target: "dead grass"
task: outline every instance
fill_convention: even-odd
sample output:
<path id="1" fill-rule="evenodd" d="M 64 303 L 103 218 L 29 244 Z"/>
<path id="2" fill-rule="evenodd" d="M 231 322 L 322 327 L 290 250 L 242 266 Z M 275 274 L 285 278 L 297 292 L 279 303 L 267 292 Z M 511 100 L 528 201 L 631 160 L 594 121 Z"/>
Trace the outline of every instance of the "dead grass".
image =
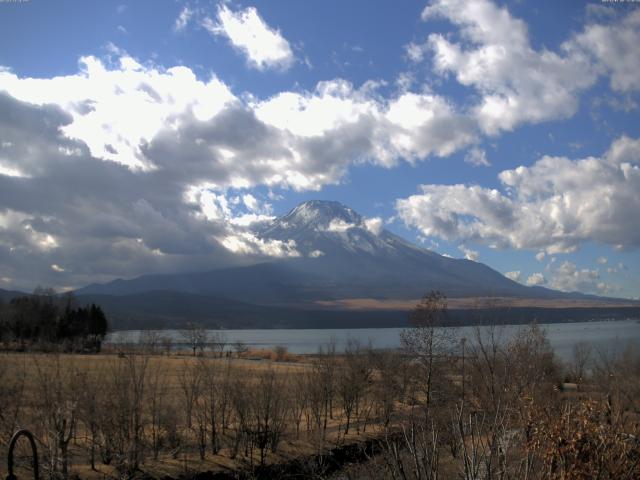
<path id="1" fill-rule="evenodd" d="M 31 425 L 38 421 L 37 403 L 39 392 L 38 382 L 53 375 L 56 360 L 68 370 L 80 372 L 92 372 L 106 375 L 122 357 L 130 353 L 112 351 L 108 353 L 86 355 L 81 354 L 21 353 L 0 353 L 0 366 L 5 373 L 24 372 L 24 390 L 21 416 L 29 420 L 23 426 L 29 428 L 42 435 Z M 241 455 L 235 460 L 231 459 L 230 446 L 225 446 L 214 456 L 208 451 L 205 460 L 200 459 L 194 442 L 175 458 L 167 452 L 162 452 L 155 462 L 148 450 L 140 469 L 158 478 L 165 476 L 176 477 L 192 472 L 236 470 L 251 461 Z M 244 351 L 240 356 L 218 358 L 211 355 L 205 356 L 204 360 L 223 367 L 231 364 L 235 376 L 242 378 L 255 378 L 260 372 L 273 371 L 276 375 L 286 379 L 304 372 L 311 368 L 312 358 L 264 349 Z M 185 369 L 202 361 L 204 357 L 195 357 L 186 351 L 177 351 L 167 355 L 162 354 L 148 355 L 147 371 L 160 371 L 166 384 L 165 403 L 180 412 L 182 391 L 181 378 Z M 80 421 L 70 449 L 72 474 L 87 479 L 119 478 L 119 474 L 113 466 L 101 464 L 98 457 L 95 471 L 90 469 L 88 456 L 89 434 Z M 306 434 L 303 419 L 302 434 L 297 439 L 292 426 L 275 453 L 268 452 L 267 463 L 278 463 L 317 453 L 317 444 L 313 442 L 313 437 Z M 342 423 L 339 409 L 336 404 L 332 418 L 328 420 L 325 447 L 330 448 L 341 444 L 364 440 L 374 433 L 374 428 L 370 426 L 368 433 L 356 433 L 355 427 L 346 437 L 341 431 Z M 4 459 L 8 438 L 0 440 L 0 454 Z M 222 439 L 222 444 L 231 444 L 233 432 L 229 431 Z M 0 462 L 0 479 L 6 476 L 6 463 Z M 192 431 L 183 426 L 180 433 L 186 437 L 194 435 Z M 27 454 L 22 445 L 18 450 L 18 454 Z M 23 472 L 23 476 L 30 476 L 23 467 L 18 470 Z M 258 458 L 254 457 L 252 461 L 257 464 Z M 43 454 L 41 450 L 40 455 L 42 463 Z"/>
<path id="2" fill-rule="evenodd" d="M 464 298 L 447 298 L 447 306 L 451 309 L 474 309 L 517 308 L 603 308 L 639 307 L 639 302 L 621 299 L 610 300 L 604 299 L 545 299 L 502 297 L 466 297 Z M 363 298 L 349 298 L 336 300 L 321 301 L 315 302 L 322 307 L 351 310 L 404 310 L 408 311 L 414 308 L 420 299 L 385 299 Z"/>

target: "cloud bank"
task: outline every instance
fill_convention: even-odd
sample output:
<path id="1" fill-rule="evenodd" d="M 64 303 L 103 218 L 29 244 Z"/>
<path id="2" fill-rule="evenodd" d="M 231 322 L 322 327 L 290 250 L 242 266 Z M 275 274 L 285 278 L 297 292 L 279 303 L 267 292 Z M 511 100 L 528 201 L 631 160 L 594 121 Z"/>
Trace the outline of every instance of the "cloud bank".
<path id="1" fill-rule="evenodd" d="M 574 160 L 563 157 L 543 157 L 529 167 L 522 166 L 500 172 L 499 177 L 503 187 L 502 191 L 473 185 L 421 185 L 421 193 L 397 201 L 396 206 L 399 216 L 407 225 L 419 229 L 423 235 L 484 244 L 497 248 L 531 249 L 551 254 L 576 250 L 582 243 L 593 241 L 620 249 L 640 247 L 640 225 L 632 220 L 640 210 L 640 140 L 624 136 L 615 140 L 605 155 Z"/>
<path id="2" fill-rule="evenodd" d="M 573 116 L 581 93 L 606 76 L 613 92 L 626 94 L 640 89 L 639 38 L 640 12 L 589 22 L 582 31 L 569 36 L 557 51 L 532 47 L 525 23 L 489 1 L 439 0 L 431 3 L 423 13 L 424 20 L 445 19 L 455 27 L 452 35 L 433 34 L 406 50 L 413 62 L 431 61 L 438 77 L 451 77 L 471 91 L 471 103 L 457 102 L 425 85 L 384 95 L 379 82 L 368 81 L 358 87 L 341 78 L 319 82 L 314 88 L 284 91 L 264 99 L 236 92 L 214 74 L 203 80 L 185 65 L 167 68 L 137 60 L 112 45 L 110 58 L 81 57 L 77 73 L 49 78 L 25 78 L 0 67 L 0 262 L 3 284 L 31 287 L 34 277 L 46 284 L 69 286 L 142 273 L 203 268 L 298 254 L 294 242 L 264 242 L 252 235 L 250 226 L 271 218 L 268 200 L 249 190 L 258 187 L 316 191 L 341 181 L 351 165 L 366 163 L 386 168 L 467 150 L 466 161 L 474 165 L 489 165 L 486 152 L 477 146 L 486 135 L 494 136 L 523 124 Z M 550 253 L 572 251 L 588 240 L 623 248 L 636 248 L 640 242 L 640 231 L 631 219 L 639 207 L 639 140 L 621 136 L 603 156 L 574 159 L 544 156 L 533 165 L 501 172 L 501 190 L 472 185 L 422 185 L 421 193 L 396 202 L 399 217 L 426 235 L 505 248 L 528 249 Z M 173 25 L 177 33 L 196 21 L 214 35 L 225 37 L 256 70 L 287 70 L 295 61 L 293 50 L 280 31 L 267 24 L 254 7 L 236 11 L 222 3 L 212 19 L 184 8 Z M 370 231 L 379 232 L 384 222 L 377 218 L 366 221 Z M 466 247 L 462 250 L 468 258 L 477 259 L 477 252 Z"/>
<path id="3" fill-rule="evenodd" d="M 434 33 L 429 35 L 424 43 L 412 43 L 407 46 L 407 55 L 415 62 L 430 60 L 436 73 L 444 77 L 453 76 L 458 83 L 473 90 L 476 94 L 468 112 L 475 120 L 479 129 L 488 135 L 495 135 L 503 131 L 509 131 L 521 124 L 568 118 L 576 114 L 581 93 L 595 84 L 601 75 L 609 75 L 612 90 L 620 92 L 637 91 L 640 87 L 640 60 L 637 54 L 637 46 L 640 41 L 640 10 L 621 18 L 617 14 L 601 23 L 589 22 L 580 33 L 571 36 L 555 51 L 545 48 L 536 49 L 531 44 L 526 23 L 512 16 L 508 10 L 488 0 L 434 0 L 422 11 L 422 18 L 425 22 L 444 18 L 457 28 L 457 36 Z"/>
<path id="4" fill-rule="evenodd" d="M 320 83 L 314 91 L 286 92 L 263 100 L 238 98 L 225 83 L 214 76 L 202 81 L 187 67 L 164 68 L 141 63 L 112 46 L 113 58 L 82 57 L 76 74 L 49 78 L 22 78 L 6 69 L 0 70 L 0 263 L 12 285 L 31 287 L 31 278 L 47 284 L 68 286 L 149 272 L 211 267 L 257 260 L 256 256 L 297 256 L 295 244 L 262 242 L 253 235 L 249 227 L 270 217 L 267 199 L 257 198 L 247 190 L 260 186 L 298 190 L 314 190 L 340 182 L 350 164 L 367 162 L 389 168 L 404 159 L 418 161 L 433 155 L 443 157 L 471 140 L 473 132 L 451 127 L 458 119 L 454 110 L 443 98 L 430 94 L 407 93 L 385 100 L 367 88 L 357 89 L 343 79 Z M 372 221 L 369 228 L 377 232 L 382 222 Z"/>

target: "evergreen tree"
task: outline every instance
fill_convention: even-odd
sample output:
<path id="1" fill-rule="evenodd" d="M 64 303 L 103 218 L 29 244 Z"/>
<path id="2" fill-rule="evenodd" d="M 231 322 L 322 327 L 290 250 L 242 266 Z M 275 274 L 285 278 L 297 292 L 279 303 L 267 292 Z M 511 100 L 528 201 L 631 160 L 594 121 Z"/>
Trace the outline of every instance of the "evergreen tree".
<path id="1" fill-rule="evenodd" d="M 18 343 L 20 349 L 26 348 L 27 343 L 38 344 L 48 349 L 47 345 L 61 345 L 67 350 L 99 351 L 103 340 L 108 330 L 108 322 L 106 316 L 100 306 L 93 304 L 83 307 L 77 307 L 75 297 L 71 294 L 67 294 L 62 297 L 57 296 L 53 290 L 38 287 L 31 296 L 18 297 L 11 300 L 10 304 L 0 314 L 0 340 L 10 340 Z"/>

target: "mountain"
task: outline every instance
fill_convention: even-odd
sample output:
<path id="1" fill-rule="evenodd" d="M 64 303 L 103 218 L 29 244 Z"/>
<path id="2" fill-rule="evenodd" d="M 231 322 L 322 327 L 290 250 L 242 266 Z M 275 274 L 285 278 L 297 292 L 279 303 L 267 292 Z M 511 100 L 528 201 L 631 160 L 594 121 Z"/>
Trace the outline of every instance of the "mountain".
<path id="1" fill-rule="evenodd" d="M 333 201 L 308 201 L 298 206 L 284 216 L 277 218 L 256 232 L 264 240 L 295 241 L 298 256 L 255 265 L 179 274 L 145 275 L 129 280 L 116 280 L 106 284 L 94 284 L 78 290 L 78 294 L 124 295 L 155 291 L 176 291 L 199 295 L 223 297 L 245 302 L 264 304 L 307 304 L 319 301 L 351 298 L 414 299 L 433 289 L 440 290 L 450 297 L 475 297 L 498 296 L 536 298 L 566 298 L 566 294 L 538 287 L 526 287 L 507 278 L 484 264 L 463 259 L 453 259 L 416 246 L 359 215 L 350 208 Z"/>
<path id="2" fill-rule="evenodd" d="M 255 233 L 265 241 L 294 242 L 298 255 L 253 265 L 196 272 L 142 276 L 126 280 L 120 279 L 104 284 L 93 284 L 75 291 L 81 302 L 95 302 L 103 306 L 117 328 L 176 326 L 190 320 L 224 328 L 326 327 L 352 327 L 397 326 L 405 324 L 407 305 L 430 290 L 439 290 L 459 305 L 457 321 L 467 322 L 476 315 L 468 300 L 479 298 L 500 298 L 501 320 L 517 322 L 550 319 L 611 317 L 609 299 L 575 293 L 564 293 L 540 287 L 528 287 L 512 281 L 484 264 L 464 259 L 453 259 L 419 247 L 382 228 L 381 222 L 364 218 L 350 208 L 332 201 L 309 201 L 298 206 L 285 215 L 261 226 Z M 637 304 L 626 305 L 636 314 L 640 311 Z M 630 311 L 620 310 L 616 315 L 628 316 Z M 382 304 L 384 308 L 370 306 Z"/>
<path id="3" fill-rule="evenodd" d="M 0 303 L 3 302 L 7 303 L 14 298 L 19 297 L 26 295 L 24 292 L 9 290 L 0 289 Z"/>
<path id="4" fill-rule="evenodd" d="M 337 202 L 325 201 L 309 201 L 300 205 L 284 216 L 276 219 L 259 232 L 262 238 L 283 241 L 294 240 L 301 256 L 287 262 L 289 268 L 301 275 L 321 277 L 322 281 L 313 283 L 328 298 L 370 297 L 379 298 L 415 298 L 432 289 L 437 289 L 452 297 L 477 296 L 529 296 L 554 295 L 551 291 L 531 289 L 515 282 L 483 264 L 464 259 L 453 259 L 416 246 L 383 228 L 380 224 L 363 218 L 350 208 Z"/>
<path id="5" fill-rule="evenodd" d="M 189 322 L 195 322 L 213 328 L 347 328 L 405 326 L 407 313 L 402 310 L 357 311 L 339 312 L 333 309 L 313 308 L 296 308 L 288 306 L 268 306 L 236 301 L 225 298 L 171 291 L 151 291 L 126 295 L 100 295 L 84 294 L 77 297 L 80 304 L 96 303 L 101 306 L 108 316 L 112 329 L 152 329 L 180 327 Z"/>

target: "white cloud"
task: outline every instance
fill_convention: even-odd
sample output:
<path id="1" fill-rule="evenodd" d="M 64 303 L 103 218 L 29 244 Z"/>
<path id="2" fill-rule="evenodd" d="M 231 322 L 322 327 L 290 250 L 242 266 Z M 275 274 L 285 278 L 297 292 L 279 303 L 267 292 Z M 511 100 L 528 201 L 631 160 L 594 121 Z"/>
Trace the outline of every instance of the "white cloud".
<path id="1" fill-rule="evenodd" d="M 378 103 L 361 91 L 355 90 L 351 84 L 344 80 L 337 80 L 319 82 L 314 92 L 303 93 L 284 91 L 266 100 L 252 105 L 258 118 L 268 124 L 302 137 L 310 138 L 329 133 L 342 126 L 357 124 L 359 119 L 366 116 L 378 116 L 380 107 Z"/>
<path id="2" fill-rule="evenodd" d="M 521 271 L 511 271 L 505 273 L 505 277 L 506 277 L 516 282 L 520 282 L 522 275 L 521 276 Z"/>
<path id="3" fill-rule="evenodd" d="M 422 193 L 396 201 L 396 209 L 406 224 L 418 228 L 423 235 L 481 243 L 498 248 L 533 249 L 551 254 L 576 250 L 582 243 L 591 241 L 623 248 L 635 248 L 640 246 L 640 225 L 632 220 L 640 209 L 640 140 L 620 136 L 603 156 L 572 160 L 562 157 L 543 157 L 528 168 L 523 166 L 501 172 L 499 176 L 505 191 L 465 185 L 421 185 Z"/>
<path id="4" fill-rule="evenodd" d="M 427 20 L 436 17 L 446 18 L 459 28 L 462 39 L 460 43 L 453 43 L 444 35 L 437 33 L 430 34 L 425 46 L 432 51 L 435 70 L 442 75 L 453 74 L 460 84 L 475 88 L 481 94 L 481 101 L 472 109 L 481 128 L 488 134 L 495 134 L 502 130 L 510 130 L 519 124 L 525 122 L 535 123 L 550 119 L 570 117 L 578 108 L 578 93 L 595 83 L 596 75 L 584 54 L 578 50 L 565 48 L 559 53 L 545 49 L 535 50 L 530 43 L 526 24 L 510 14 L 506 8 L 501 8 L 488 0 L 436 0 L 423 10 L 423 19 Z"/>
<path id="5" fill-rule="evenodd" d="M 243 232 L 235 227 L 254 227 L 258 224 L 267 222 L 276 218 L 271 215 L 271 205 L 267 203 L 262 204 L 257 198 L 250 194 L 245 194 L 240 197 L 228 198 L 225 194 L 213 192 L 207 184 L 191 187 L 183 197 L 183 201 L 198 208 L 197 212 L 193 213 L 194 217 L 213 222 L 223 223 L 231 230 L 232 236 Z M 238 212 L 241 206 L 247 209 L 249 213 Z"/>
<path id="6" fill-rule="evenodd" d="M 526 284 L 532 286 L 537 286 L 542 285 L 545 283 L 545 279 L 543 275 L 541 273 L 537 272 L 529 276 L 526 281 Z"/>
<path id="7" fill-rule="evenodd" d="M 422 62 L 425 56 L 429 50 L 426 45 L 413 42 L 411 42 L 405 46 L 405 51 L 409 59 L 413 62 Z"/>
<path id="8" fill-rule="evenodd" d="M 572 47 L 584 49 L 586 53 L 592 55 L 601 71 L 610 75 L 610 85 L 613 90 L 623 92 L 640 90 L 640 57 L 638 53 L 638 45 L 640 45 L 640 10 L 635 9 L 619 21 L 614 14 L 614 21 L 607 23 L 589 23 L 584 30 L 572 40 Z"/>
<path id="9" fill-rule="evenodd" d="M 534 123 L 573 116 L 578 109 L 580 93 L 595 85 L 600 75 L 608 75 L 612 89 L 621 93 L 640 90 L 640 58 L 637 54 L 637 46 L 640 42 L 640 11 L 636 10 L 626 15 L 619 14 L 591 16 L 582 32 L 572 35 L 555 51 L 544 47 L 536 49 L 531 44 L 526 23 L 512 16 L 508 10 L 488 0 L 434 0 L 424 10 L 422 16 L 425 21 L 435 18 L 445 18 L 458 28 L 459 40 L 449 35 L 432 32 L 423 44 L 412 43 L 405 47 L 409 58 L 415 62 L 420 62 L 431 52 L 434 70 L 442 76 L 453 75 L 460 84 L 474 89 L 479 95 L 479 101 L 470 107 L 471 113 L 484 133 L 494 135 L 502 131 L 511 130 L 523 123 Z"/>
<path id="10" fill-rule="evenodd" d="M 605 283 L 600 281 L 599 270 L 578 269 L 574 263 L 565 260 L 559 267 L 552 270 L 551 277 L 549 281 L 549 286 L 554 289 L 570 292 L 573 291 L 578 291 L 586 293 L 605 293 L 609 290 Z"/>
<path id="11" fill-rule="evenodd" d="M 381 217 L 374 217 L 368 218 L 364 220 L 365 228 L 375 235 L 379 235 L 382 231 L 384 227 L 384 223 Z"/>
<path id="12" fill-rule="evenodd" d="M 216 188 L 247 188 L 259 184 L 275 187 L 316 190 L 327 184 L 337 183 L 351 163 L 370 162 L 390 167 L 402 159 L 410 161 L 422 160 L 432 155 L 445 156 L 470 143 L 475 135 L 469 120 L 457 114 L 445 100 L 432 94 L 404 93 L 387 101 L 380 98 L 366 86 L 359 90 L 343 80 L 322 82 L 311 92 L 283 92 L 263 101 L 253 100 L 246 104 L 215 76 L 203 82 L 187 67 L 162 68 L 144 65 L 113 46 L 113 55 L 119 55 L 116 65 L 110 67 L 96 57 L 82 57 L 78 74 L 49 78 L 21 78 L 7 70 L 0 71 L 0 85 L 14 98 L 39 105 L 56 104 L 70 117 L 59 127 L 66 137 L 81 141 L 95 159 L 108 160 L 147 172 L 172 171 L 177 177 L 192 176 L 194 182 L 215 184 Z M 2 172 L 25 176 L 33 168 L 28 159 L 2 157 Z M 83 155 L 82 147 L 64 149 L 66 155 Z M 16 148 L 2 146 L 2 150 L 10 152 Z"/>
<path id="13" fill-rule="evenodd" d="M 390 102 L 386 114 L 386 120 L 390 122 L 388 136 L 395 154 L 410 160 L 425 158 L 430 155 L 447 156 L 473 142 L 476 137 L 476 127 L 471 119 L 457 112 L 456 108 L 443 97 L 427 93 L 419 94 L 407 92 Z"/>
<path id="14" fill-rule="evenodd" d="M 603 265 L 607 263 L 608 261 L 607 257 L 601 256 L 597 258 L 597 263 Z"/>
<path id="15" fill-rule="evenodd" d="M 230 223 L 236 226 L 243 227 L 249 227 L 254 228 L 258 225 L 267 223 L 275 218 L 274 216 L 270 215 L 263 215 L 251 213 L 249 214 L 242 214 L 229 219 Z"/>
<path id="16" fill-rule="evenodd" d="M 606 273 L 611 274 L 617 273 L 623 271 L 627 269 L 625 265 L 621 262 L 620 261 L 617 265 L 609 267 L 606 268 Z"/>
<path id="17" fill-rule="evenodd" d="M 71 117 L 72 121 L 61 127 L 63 133 L 86 144 L 94 157 L 117 162 L 132 167 L 148 170 L 157 167 L 146 155 L 145 148 L 164 129 L 177 130 L 188 113 L 200 121 L 211 120 L 237 100 L 226 85 L 213 76 L 208 82 L 199 81 L 192 71 L 185 67 L 175 67 L 165 70 L 144 66 L 125 54 L 119 58 L 118 68 L 108 69 L 101 60 L 94 57 L 82 57 L 78 74 L 56 77 L 50 79 L 21 78 L 9 71 L 0 70 L 0 86 L 16 99 L 39 105 L 57 104 Z"/>
<path id="18" fill-rule="evenodd" d="M 207 137 L 206 129 L 221 130 L 210 124 L 211 120 L 200 121 L 178 111 L 180 135 L 169 131 L 164 141 L 162 130 L 139 150 L 152 167 L 143 170 L 93 156 L 86 144 L 67 135 L 65 128 L 73 124 L 75 118 L 60 105 L 27 103 L 0 92 L 0 142 L 2 158 L 24 170 L 25 176 L 19 177 L 0 175 L 0 268 L 13 285 L 32 289 L 35 283 L 77 286 L 92 282 L 147 273 L 188 270 L 234 265 L 240 262 L 259 261 L 269 256 L 296 256 L 296 246 L 288 242 L 263 241 L 255 237 L 249 227 L 268 218 L 264 213 L 269 207 L 255 195 L 242 190 L 238 195 L 228 192 L 239 175 L 247 175 L 248 183 L 257 181 L 256 171 L 264 171 L 264 164 L 252 172 L 246 161 L 238 172 L 223 158 L 210 153 L 220 140 L 226 145 L 233 144 L 234 138 L 208 139 L 209 145 L 196 152 L 179 144 L 174 151 L 171 142 L 182 136 L 185 143 L 196 145 L 192 129 L 197 126 L 196 138 Z M 240 144 L 234 144 L 236 153 L 243 151 Z M 231 115 L 229 129 L 237 121 Z M 33 96 L 41 95 L 41 90 L 34 90 Z M 132 111 L 124 110 L 125 115 L 133 115 Z"/>
<path id="19" fill-rule="evenodd" d="M 320 250 L 314 250 L 309 253 L 309 257 L 314 258 L 318 258 L 326 254 Z"/>
<path id="20" fill-rule="evenodd" d="M 237 264 L 265 254 L 283 255 L 287 247 L 261 243 L 250 236 L 249 228 L 272 217 L 268 205 L 251 189 L 257 185 L 272 189 L 316 190 L 340 181 L 350 164 L 366 162 L 389 167 L 405 159 L 412 162 L 434 156 L 444 156 L 475 141 L 473 122 L 457 113 L 443 98 L 433 94 L 404 92 L 385 100 L 371 83 L 358 89 L 341 79 L 320 83 L 313 91 L 283 92 L 265 100 L 237 95 L 215 76 L 202 80 L 188 67 L 164 68 L 138 61 L 111 44 L 108 60 L 83 56 L 78 73 L 50 78 L 25 78 L 0 68 L 0 202 L 9 221 L 0 224 L 0 267 L 18 285 L 32 286 L 33 279 L 55 285 L 77 285 L 140 274 Z M 53 272 L 51 264 L 64 265 L 65 272 Z M 376 221 L 368 225 L 376 230 Z"/>
<path id="21" fill-rule="evenodd" d="M 541 252 L 536 253 L 535 257 L 537 261 L 542 262 L 544 259 L 546 255 L 547 254 L 543 251 L 539 251 Z"/>
<path id="22" fill-rule="evenodd" d="M 246 194 L 242 196 L 242 200 L 245 206 L 252 212 L 257 212 L 261 210 L 260 206 L 257 199 L 252 195 L 250 194 Z"/>
<path id="23" fill-rule="evenodd" d="M 339 163 L 340 158 L 361 162 L 367 161 L 389 167 L 397 164 L 400 159 L 412 162 L 434 156 L 445 157 L 473 142 L 477 136 L 472 120 L 460 114 L 443 98 L 437 95 L 405 92 L 386 101 L 381 99 L 365 85 L 360 89 L 354 89 L 351 83 L 338 79 L 319 83 L 314 92 L 283 92 L 264 101 L 251 104 L 259 120 L 295 137 L 299 145 L 298 151 L 306 156 L 322 157 L 331 177 L 343 171 L 344 163 Z"/>
<path id="24" fill-rule="evenodd" d="M 183 31 L 186 27 L 193 16 L 194 12 L 189 6 L 184 6 L 180 12 L 174 23 L 174 31 L 179 32 Z"/>
<path id="25" fill-rule="evenodd" d="M 300 257 L 295 240 L 291 240 L 285 241 L 273 239 L 263 239 L 250 232 L 245 231 L 224 236 L 219 239 L 222 245 L 230 251 L 237 254 L 246 255 L 264 255 L 277 258 L 288 257 Z"/>
<path id="26" fill-rule="evenodd" d="M 473 166 L 490 166 L 491 164 L 487 158 L 484 150 L 477 147 L 472 147 L 466 154 L 464 158 L 465 162 Z"/>
<path id="27" fill-rule="evenodd" d="M 4 166 L 1 162 L 0 165 L 0 175 L 8 176 L 13 177 L 27 177 L 20 169 L 15 166 Z"/>
<path id="28" fill-rule="evenodd" d="M 468 260 L 474 261 L 478 261 L 479 257 L 479 252 L 468 248 L 463 245 L 461 245 L 457 248 L 465 254 L 465 258 Z"/>
<path id="29" fill-rule="evenodd" d="M 327 227 L 326 231 L 330 232 L 341 233 L 348 231 L 350 229 L 357 227 L 357 225 L 347 222 L 340 218 L 333 218 Z"/>
<path id="30" fill-rule="evenodd" d="M 228 86 L 214 76 L 203 80 L 187 67 L 164 68 L 140 62 L 113 46 L 111 63 L 90 56 L 81 58 L 79 73 L 51 78 L 22 78 L 0 67 L 0 106 L 0 201 L 7 215 L 21 216 L 0 229 L 0 264 L 12 278 L 22 275 L 7 252 L 31 259 L 45 282 L 52 265 L 65 265 L 65 273 L 74 282 L 98 280 L 97 276 L 127 275 L 156 268 L 186 268 L 210 258 L 222 239 L 236 251 L 257 254 L 287 251 L 287 246 L 259 244 L 245 229 L 269 218 L 270 213 L 248 189 L 255 186 L 312 191 L 340 181 L 350 164 L 366 162 L 389 167 L 403 160 L 413 162 L 435 156 L 444 157 L 479 142 L 478 109 L 468 112 L 431 91 L 409 92 L 409 83 L 397 94 L 385 99 L 371 82 L 358 89 L 341 78 L 320 83 L 311 91 L 282 92 L 266 99 L 234 94 Z M 416 226 L 453 238 L 548 251 L 563 251 L 575 248 L 585 239 L 627 247 L 639 244 L 635 227 L 627 220 L 624 235 L 618 231 L 623 215 L 637 207 L 638 177 L 634 141 L 623 137 L 605 157 L 574 161 L 547 157 L 532 165 L 501 174 L 505 192 L 465 186 L 435 188 L 427 204 L 439 206 L 428 221 L 414 219 Z M 492 61 L 492 46 L 516 43 L 523 30 L 517 21 L 495 7 L 486 11 L 498 14 L 498 32 L 481 32 L 486 14 L 454 20 L 474 48 L 451 44 L 471 59 L 488 52 L 487 81 L 480 79 L 470 62 L 444 58 L 440 71 L 454 73 L 480 92 L 483 102 L 492 97 L 526 99 L 531 94 L 541 97 L 542 109 L 548 107 L 547 88 L 555 91 L 559 106 L 545 114 L 521 100 L 514 118 L 501 117 L 484 131 L 496 131 L 521 122 L 566 115 L 579 89 L 572 77 L 589 42 L 583 40 L 560 54 L 532 50 L 526 37 L 524 57 L 508 49 L 509 70 L 541 71 L 525 81 L 504 70 L 507 61 Z M 287 68 L 295 58 L 287 41 L 251 8 L 234 12 L 223 3 L 216 19 L 204 23 L 213 33 L 227 36 L 256 68 Z M 607 68 L 621 90 L 635 85 L 627 74 L 613 64 Z M 568 179 L 571 168 L 589 185 L 582 191 Z M 538 81 L 549 66 L 558 67 L 545 88 Z M 183 9 L 176 24 L 178 31 L 194 19 Z M 545 162 L 561 171 L 557 179 L 543 169 Z M 583 197 L 595 186 L 594 198 L 581 209 Z M 65 196 L 54 188 L 74 179 Z M 528 175 L 541 183 L 532 187 L 518 177 Z M 468 204 L 470 196 L 479 202 L 477 211 Z M 452 194 L 450 205 L 437 197 Z M 434 36 L 429 51 L 440 41 Z M 452 19 L 458 14 L 438 12 Z"/>
<path id="31" fill-rule="evenodd" d="M 379 235 L 382 231 L 384 227 L 384 223 L 381 217 L 375 217 L 371 218 L 363 218 L 362 223 L 351 223 L 341 218 L 335 218 L 330 221 L 325 231 L 337 233 L 343 233 L 354 228 L 364 228 L 375 235 Z"/>
<path id="32" fill-rule="evenodd" d="M 288 42 L 282 35 L 279 30 L 271 28 L 261 17 L 255 7 L 249 7 L 243 10 L 232 11 L 224 3 L 218 7 L 217 22 L 208 17 L 204 18 L 201 25 L 213 35 L 224 35 L 234 47 L 245 55 L 250 66 L 259 70 L 264 70 L 269 68 L 286 69 L 290 67 L 295 59 L 293 52 Z"/>

